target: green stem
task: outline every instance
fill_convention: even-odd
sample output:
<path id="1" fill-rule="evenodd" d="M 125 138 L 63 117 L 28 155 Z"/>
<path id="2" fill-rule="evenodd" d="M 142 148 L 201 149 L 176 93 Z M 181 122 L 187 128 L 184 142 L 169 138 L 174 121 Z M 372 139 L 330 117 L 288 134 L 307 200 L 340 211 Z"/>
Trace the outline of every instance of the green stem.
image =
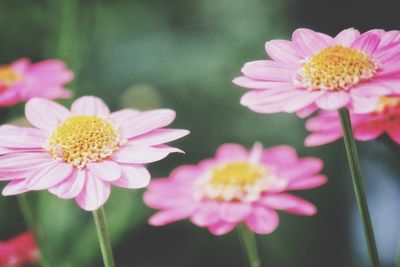
<path id="1" fill-rule="evenodd" d="M 261 263 L 258 254 L 257 250 L 257 246 L 255 236 L 245 225 L 241 224 L 240 223 L 237 227 L 238 232 L 240 241 L 242 245 L 242 249 L 244 248 L 248 257 L 249 261 L 250 267 L 261 267 Z"/>
<path id="2" fill-rule="evenodd" d="M 376 244 L 372 225 L 368 207 L 367 200 L 360 168 L 357 150 L 353 134 L 350 118 L 349 112 L 346 108 L 342 108 L 344 109 L 339 110 L 339 115 L 343 131 L 346 152 L 350 169 L 357 201 L 357 203 L 364 229 L 364 233 L 367 243 L 371 262 L 373 267 L 380 267 L 379 257 Z"/>
<path id="3" fill-rule="evenodd" d="M 32 233 L 38 245 L 39 256 L 39 260 L 42 267 L 50 267 L 51 265 L 49 262 L 48 257 L 46 257 L 46 253 L 44 253 L 44 248 L 39 232 L 39 228 L 35 221 L 32 210 L 27 197 L 25 194 L 21 194 L 17 196 L 17 197 L 21 212 L 24 218 L 26 224 Z"/>
<path id="4" fill-rule="evenodd" d="M 95 221 L 97 232 L 98 237 L 105 267 L 115 267 L 115 265 L 109 237 L 107 224 L 105 212 L 103 207 L 101 207 L 97 210 L 93 212 L 93 216 Z"/>

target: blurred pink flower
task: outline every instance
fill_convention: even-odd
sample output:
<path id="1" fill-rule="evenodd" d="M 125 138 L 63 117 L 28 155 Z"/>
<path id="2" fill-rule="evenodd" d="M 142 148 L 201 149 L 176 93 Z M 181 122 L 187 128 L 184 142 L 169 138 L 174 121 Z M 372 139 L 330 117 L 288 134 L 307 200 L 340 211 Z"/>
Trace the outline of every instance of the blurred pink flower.
<path id="1" fill-rule="evenodd" d="M 356 30 L 352 28 L 341 31 L 334 39 L 327 35 L 307 29 L 297 29 L 292 36 L 292 41 L 280 40 L 274 40 L 266 43 L 266 51 L 272 59 L 249 62 L 241 69 L 244 76 L 236 78 L 233 82 L 238 85 L 247 88 L 252 89 L 242 97 L 241 104 L 256 112 L 264 113 L 287 112 L 297 112 L 301 116 L 307 116 L 318 109 L 329 110 L 336 110 L 343 107 L 348 107 L 359 113 L 369 112 L 376 104 L 381 96 L 400 93 L 400 69 L 398 63 L 400 59 L 400 31 L 394 31 L 372 30 L 362 34 Z"/>
<path id="2" fill-rule="evenodd" d="M 263 150 L 261 143 L 256 143 L 250 152 L 238 144 L 224 144 L 218 149 L 214 158 L 205 160 L 196 165 L 186 165 L 176 168 L 168 178 L 153 180 L 150 184 L 144 196 L 145 203 L 150 207 L 162 210 L 150 217 L 149 224 L 156 226 L 162 226 L 172 222 L 188 218 L 197 226 L 206 227 L 215 235 L 222 235 L 228 233 L 239 223 L 243 222 L 254 232 L 260 234 L 267 234 L 273 232 L 279 224 L 278 216 L 276 210 L 280 210 L 299 215 L 315 215 L 316 207 L 310 203 L 286 192 L 292 190 L 301 190 L 319 187 L 327 181 L 326 177 L 318 173 L 323 167 L 321 160 L 314 158 L 299 158 L 293 148 L 286 146 L 278 146 Z"/>
<path id="3" fill-rule="evenodd" d="M 390 138 L 396 143 L 400 144 L 400 97 L 381 97 L 379 104 L 370 113 L 362 114 L 351 113 L 351 120 L 354 134 L 356 139 L 362 141 L 372 140 L 378 137 L 383 133 L 387 133 Z M 341 138 L 343 134 L 342 131 L 340 120 L 336 112 L 327 112 L 325 111 L 310 119 L 306 122 L 306 127 L 311 133 L 305 140 L 305 146 L 316 146 L 332 142 Z"/>
<path id="4" fill-rule="evenodd" d="M 27 232 L 22 234 L 8 241 L 0 242 L 0 267 L 20 267 L 25 266 L 28 264 L 34 264 L 38 262 L 39 256 L 37 245 L 31 232 Z"/>
<path id="5" fill-rule="evenodd" d="M 20 59 L 8 65 L 0 66 L 0 106 L 11 106 L 34 97 L 41 97 L 50 99 L 67 98 L 71 97 L 71 91 L 65 89 L 64 85 L 73 79 L 73 73 L 65 65 L 62 61 L 53 59 L 51 60 L 46 60 L 33 64 L 32 65 L 28 59 Z"/>
<path id="6" fill-rule="evenodd" d="M 130 109 L 126 109 L 111 113 L 105 103 L 97 97 L 87 96 L 78 99 L 72 104 L 71 111 L 52 101 L 39 98 L 32 99 L 26 104 L 25 113 L 28 120 L 35 128 L 26 128 L 7 125 L 0 127 L 0 154 L 6 154 L 0 158 L 0 180 L 8 180 L 12 181 L 3 189 L 3 195 L 13 195 L 23 193 L 30 190 L 42 190 L 47 189 L 52 193 L 61 198 L 68 199 L 74 198 L 81 208 L 89 211 L 96 210 L 106 202 L 110 194 L 111 185 L 128 188 L 141 188 L 147 186 L 151 176 L 143 164 L 160 160 L 173 152 L 183 152 L 163 144 L 189 134 L 187 130 L 173 129 L 163 129 L 175 119 L 175 114 L 173 110 L 163 109 L 141 112 Z"/>

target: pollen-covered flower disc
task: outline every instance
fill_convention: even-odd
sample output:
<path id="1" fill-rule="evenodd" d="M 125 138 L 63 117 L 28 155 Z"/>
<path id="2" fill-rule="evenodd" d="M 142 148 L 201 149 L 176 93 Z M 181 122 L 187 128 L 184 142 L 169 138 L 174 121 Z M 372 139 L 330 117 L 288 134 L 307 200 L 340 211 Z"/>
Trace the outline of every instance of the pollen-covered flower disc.
<path id="1" fill-rule="evenodd" d="M 349 108 L 359 113 L 365 113 L 371 111 L 379 101 L 379 97 L 395 94 L 399 94 L 400 70 L 398 63 L 400 59 L 400 31 L 394 31 L 372 30 L 362 34 L 353 28 L 344 30 L 333 38 L 327 35 L 307 29 L 298 29 L 293 33 L 291 41 L 275 40 L 266 43 L 266 51 L 272 60 L 263 60 L 246 63 L 242 69 L 243 76 L 233 80 L 235 84 L 250 89 L 241 99 L 241 103 L 256 112 L 264 113 L 287 112 L 297 112 L 301 116 L 307 116 L 318 109 L 327 110 L 335 110 L 345 107 Z"/>
<path id="2" fill-rule="evenodd" d="M 12 195 L 21 193 L 31 190 L 47 190 L 61 198 L 67 199 L 74 198 L 81 207 L 86 210 L 95 210 L 105 203 L 110 195 L 111 185 L 128 188 L 139 188 L 147 186 L 151 176 L 143 164 L 160 160 L 173 152 L 181 152 L 181 150 L 165 145 L 166 142 L 172 141 L 188 134 L 187 130 L 163 128 L 175 119 L 175 111 L 163 109 L 140 112 L 136 110 L 126 109 L 111 113 L 105 103 L 97 97 L 87 96 L 77 99 L 73 104 L 70 111 L 58 104 L 49 100 L 38 98 L 32 99 L 27 103 L 25 112 L 28 120 L 35 128 L 25 128 L 8 125 L 0 127 L 0 160 L 0 180 L 11 181 L 3 190 L 3 195 Z"/>
<path id="3" fill-rule="evenodd" d="M 244 222 L 253 232 L 261 234 L 268 234 L 275 230 L 279 223 L 276 209 L 299 215 L 312 215 L 316 213 L 316 207 L 307 201 L 290 194 L 286 191 L 307 189 L 318 187 L 326 182 L 326 177 L 318 173 L 324 165 L 318 158 L 299 158 L 293 148 L 286 146 L 280 146 L 264 149 L 258 143 L 249 151 L 237 144 L 224 144 L 218 149 L 215 158 L 205 160 L 196 165 L 186 165 L 176 168 L 168 178 L 153 180 L 144 196 L 145 203 L 150 207 L 161 210 L 150 218 L 150 224 L 160 226 L 183 219 L 188 218 L 195 224 L 201 227 L 207 227 L 214 235 L 222 235 L 230 231 L 238 224 Z"/>

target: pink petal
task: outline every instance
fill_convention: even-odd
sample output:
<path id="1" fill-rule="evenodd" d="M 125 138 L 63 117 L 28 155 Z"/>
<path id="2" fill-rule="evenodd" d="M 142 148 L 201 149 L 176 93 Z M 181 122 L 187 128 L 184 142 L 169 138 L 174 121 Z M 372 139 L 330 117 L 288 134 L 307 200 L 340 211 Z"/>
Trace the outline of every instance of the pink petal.
<path id="1" fill-rule="evenodd" d="M 88 171 L 86 174 L 86 180 L 83 189 L 79 195 L 75 199 L 78 205 L 83 209 L 87 211 L 92 211 L 96 210 L 102 206 L 108 199 L 110 195 L 111 189 L 110 183 L 97 178 Z"/>
<path id="2" fill-rule="evenodd" d="M 105 161 L 93 163 L 95 162 L 87 163 L 87 167 L 93 175 L 105 181 L 114 181 L 120 178 L 121 176 L 121 167 L 115 162 L 108 160 L 103 160 Z"/>
<path id="3" fill-rule="evenodd" d="M 266 90 L 260 91 L 262 90 L 254 90 L 244 94 L 239 103 L 246 106 L 265 105 L 279 103 L 283 104 L 285 102 L 295 97 L 298 92 L 297 90 L 293 90 L 293 85 L 289 85 L 290 88 L 286 88 Z"/>
<path id="4" fill-rule="evenodd" d="M 377 96 L 361 96 L 353 94 L 351 94 L 351 105 L 350 109 L 355 113 L 357 113 L 362 114 L 371 112 L 376 107 L 379 102 L 379 97 Z"/>
<path id="5" fill-rule="evenodd" d="M 357 140 L 363 141 L 367 141 L 375 139 L 384 133 L 384 127 L 381 123 L 377 123 L 369 122 L 368 121 L 364 123 L 359 123 L 353 127 L 353 129 L 354 135 Z"/>
<path id="6" fill-rule="evenodd" d="M 326 183 L 327 181 L 327 177 L 323 175 L 317 175 L 312 177 L 298 180 L 296 180 L 290 183 L 288 187 L 289 190 L 302 190 L 315 188 L 320 186 Z"/>
<path id="7" fill-rule="evenodd" d="M 244 160 L 248 158 L 249 154 L 247 150 L 242 146 L 237 144 L 232 144 L 229 143 L 221 145 L 217 150 L 216 153 L 216 158 L 220 160 Z"/>
<path id="8" fill-rule="evenodd" d="M 391 124 L 387 129 L 387 133 L 393 141 L 399 144 L 400 144 L 400 128 L 399 126 L 395 124 Z"/>
<path id="9" fill-rule="evenodd" d="M 327 110 L 336 110 L 341 108 L 345 106 L 349 103 L 350 99 L 350 97 L 348 93 L 344 92 L 333 92 L 329 93 L 327 92 L 322 96 L 318 99 L 316 101 L 317 106 L 322 109 Z"/>
<path id="10" fill-rule="evenodd" d="M 279 219 L 277 214 L 274 210 L 266 208 L 260 207 L 255 207 L 252 213 L 246 219 L 245 224 L 254 232 L 258 234 L 268 234 L 272 232 L 278 227 L 279 223 Z"/>
<path id="11" fill-rule="evenodd" d="M 292 36 L 292 40 L 294 48 L 303 58 L 309 57 L 314 55 L 321 50 L 328 47 L 333 42 L 329 42 L 328 40 L 318 33 L 308 29 L 297 29 Z"/>
<path id="12" fill-rule="evenodd" d="M 263 154 L 261 159 L 263 163 L 275 165 L 280 165 L 288 163 L 297 162 L 298 159 L 296 150 L 293 148 L 289 146 L 285 145 L 278 145 L 280 146 L 275 146 L 264 150 Z"/>
<path id="13" fill-rule="evenodd" d="M 318 110 L 318 108 L 315 104 L 311 104 L 301 109 L 296 112 L 297 116 L 299 116 L 301 118 L 305 118 L 309 116 Z"/>
<path id="14" fill-rule="evenodd" d="M 127 121 L 139 114 L 139 111 L 131 109 L 123 109 L 112 113 L 110 117 L 117 125 L 122 125 Z"/>
<path id="15" fill-rule="evenodd" d="M 322 145 L 335 141 L 341 138 L 342 136 L 343 135 L 339 132 L 319 132 L 321 133 L 316 132 L 318 133 L 313 133 L 306 137 L 305 142 L 305 146 L 310 147 Z"/>
<path id="16" fill-rule="evenodd" d="M 302 91 L 298 90 L 298 94 L 294 97 L 286 102 L 283 106 L 283 110 L 286 112 L 290 112 L 288 113 L 294 112 L 307 107 L 308 106 L 312 104 L 319 98 L 324 95 L 324 92 L 320 91 L 312 92 L 305 91 L 301 92 Z"/>
<path id="17" fill-rule="evenodd" d="M 121 163 L 131 163 L 142 164 L 149 163 L 161 160 L 167 156 L 171 153 L 178 152 L 183 153 L 182 151 L 176 148 L 168 147 L 158 147 L 132 146 L 124 145 L 115 152 L 111 157 L 115 161 Z"/>
<path id="18" fill-rule="evenodd" d="M 164 127 L 170 124 L 174 120 L 176 115 L 173 110 L 165 109 L 154 110 L 150 111 L 142 112 L 131 118 L 123 123 L 125 124 L 120 124 L 121 129 L 124 137 L 129 138 L 143 134 L 151 131 L 155 129 Z"/>
<path id="19" fill-rule="evenodd" d="M 77 169 L 72 172 L 70 176 L 58 184 L 48 190 L 48 191 L 62 199 L 71 199 L 77 197 L 81 192 L 85 183 L 86 177 L 86 171 Z"/>
<path id="20" fill-rule="evenodd" d="M 265 46 L 266 51 L 271 58 L 276 61 L 282 63 L 297 65 L 299 64 L 302 58 L 300 57 L 290 41 L 282 40 L 273 40 L 266 43 Z"/>
<path id="21" fill-rule="evenodd" d="M 17 127 L 12 128 L 0 128 L 0 146 L 10 148 L 42 148 L 45 143 L 46 143 L 47 135 L 41 130 L 33 128 Z"/>
<path id="22" fill-rule="evenodd" d="M 282 169 L 278 170 L 280 176 L 284 177 L 290 181 L 292 181 L 312 176 L 316 174 L 320 171 L 321 171 L 323 167 L 323 163 L 321 159 L 310 157 L 306 157 L 298 160 L 297 163 L 292 165 L 291 168 Z"/>
<path id="23" fill-rule="evenodd" d="M 83 96 L 74 101 L 71 107 L 71 113 L 74 115 L 89 115 L 101 117 L 107 117 L 110 115 L 110 111 L 108 107 L 104 102 L 104 101 L 97 97 L 93 96 Z"/>
<path id="24" fill-rule="evenodd" d="M 200 204 L 198 208 L 194 211 L 191 217 L 191 221 L 196 225 L 202 227 L 204 227 L 216 224 L 220 219 L 220 207 L 219 203 L 211 201 L 209 202 L 205 202 Z"/>
<path id="25" fill-rule="evenodd" d="M 391 62 L 394 58 L 398 58 L 398 57 L 400 54 L 400 41 L 394 41 L 396 42 L 392 42 L 384 46 L 379 48 L 375 51 L 373 56 L 385 67 L 386 62 Z"/>
<path id="26" fill-rule="evenodd" d="M 158 145 L 166 143 L 180 138 L 189 134 L 190 133 L 188 130 L 178 129 L 157 129 L 145 134 L 130 139 L 128 143 L 132 145 L 151 146 Z"/>
<path id="27" fill-rule="evenodd" d="M 342 31 L 334 38 L 336 42 L 338 45 L 342 45 L 348 47 L 350 47 L 355 40 L 360 37 L 360 33 L 359 31 L 354 29 L 355 28 L 350 28 Z"/>
<path id="28" fill-rule="evenodd" d="M 43 130 L 50 131 L 57 127 L 60 124 L 67 118 L 70 116 L 70 112 L 63 106 L 55 102 L 46 99 L 40 98 L 33 98 L 26 103 L 25 109 L 25 113 L 26 117 L 31 124 L 38 128 Z"/>
<path id="29" fill-rule="evenodd" d="M 370 32 L 366 32 L 356 39 L 352 45 L 352 48 L 357 49 L 369 54 L 373 53 L 378 46 L 380 41 L 380 39 L 379 35 Z"/>
<path id="30" fill-rule="evenodd" d="M 236 224 L 222 221 L 208 227 L 209 231 L 213 234 L 217 236 L 220 236 L 226 234 L 231 231 L 232 231 Z"/>
<path id="31" fill-rule="evenodd" d="M 136 189 L 145 187 L 149 184 L 151 176 L 147 169 L 143 166 L 139 165 L 123 165 L 121 169 L 122 169 L 122 173 L 121 177 L 117 180 L 112 182 L 113 185 L 119 186 L 125 188 Z"/>
<path id="32" fill-rule="evenodd" d="M 257 61 L 250 62 L 245 64 L 241 70 L 244 75 L 250 78 L 254 79 L 270 81 L 283 82 L 291 82 L 293 74 L 295 73 L 295 69 L 288 67 L 287 65 L 270 60 L 261 60 Z"/>
<path id="33" fill-rule="evenodd" d="M 281 102 L 277 102 L 279 103 L 275 103 L 261 104 L 247 106 L 249 109 L 255 112 L 260 113 L 270 114 L 275 113 L 281 112 L 283 111 Z"/>
<path id="34" fill-rule="evenodd" d="M 21 178 L 25 178 L 27 174 L 28 174 L 36 169 L 40 169 L 44 165 L 53 160 L 49 154 L 45 152 L 41 152 L 37 153 L 16 153 L 10 154 L 0 157 L 0 180 L 7 180 Z"/>
<path id="35" fill-rule="evenodd" d="M 25 182 L 26 180 L 24 179 L 20 179 L 18 180 L 14 180 L 8 183 L 4 188 L 2 192 L 3 196 L 17 195 L 18 194 L 24 193 L 29 191 L 30 190 L 25 187 L 26 183 Z"/>
<path id="36" fill-rule="evenodd" d="M 291 81 L 289 82 L 266 81 L 260 80 L 256 80 L 248 78 L 244 76 L 242 76 L 234 79 L 232 82 L 237 85 L 245 88 L 254 89 L 275 89 L 286 88 L 289 86 L 293 87 Z"/>
<path id="37" fill-rule="evenodd" d="M 352 89 L 352 95 L 367 96 L 382 96 L 387 95 L 391 93 L 391 90 L 387 88 L 385 84 L 380 82 L 377 79 L 376 81 L 364 83 L 360 85 L 359 84 L 356 88 Z"/>
<path id="38" fill-rule="evenodd" d="M 381 36 L 380 47 L 383 47 L 393 42 L 399 41 L 400 35 L 400 31 L 394 30 L 386 32 L 382 35 Z"/>
<path id="39" fill-rule="evenodd" d="M 48 189 L 56 185 L 62 181 L 70 175 L 73 170 L 72 165 L 63 163 L 53 160 L 44 166 L 39 170 L 29 175 L 26 179 L 26 187 L 32 190 L 39 190 Z"/>
<path id="40" fill-rule="evenodd" d="M 245 219 L 250 213 L 251 213 L 252 209 L 251 205 L 247 203 L 243 203 L 237 202 L 239 203 L 234 203 L 226 202 L 221 205 L 221 212 L 220 216 L 224 221 L 234 223 L 238 223 Z"/>
<path id="41" fill-rule="evenodd" d="M 286 212 L 298 215 L 303 215 L 308 216 L 315 215 L 317 211 L 315 206 L 309 202 L 290 194 L 278 194 L 274 195 L 266 196 L 262 201 L 263 205 L 266 205 L 274 209 L 284 210 Z"/>
<path id="42" fill-rule="evenodd" d="M 149 224 L 155 226 L 163 226 L 170 223 L 188 218 L 192 213 L 194 208 L 190 207 L 181 207 L 183 208 L 170 210 L 160 211 L 151 216 L 149 220 Z"/>

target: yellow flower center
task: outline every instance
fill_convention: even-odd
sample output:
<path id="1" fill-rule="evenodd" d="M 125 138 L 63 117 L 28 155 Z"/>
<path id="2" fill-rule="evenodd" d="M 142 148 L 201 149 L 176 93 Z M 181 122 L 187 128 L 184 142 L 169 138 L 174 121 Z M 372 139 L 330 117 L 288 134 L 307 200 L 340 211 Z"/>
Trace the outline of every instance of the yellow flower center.
<path id="1" fill-rule="evenodd" d="M 361 82 L 372 79 L 380 69 L 379 63 L 361 51 L 351 48 L 337 45 L 322 50 L 307 60 L 304 66 L 299 71 L 294 80 L 295 84 L 302 86 L 310 90 L 334 91 L 349 90 Z"/>
<path id="2" fill-rule="evenodd" d="M 197 185 L 199 189 L 195 197 L 200 199 L 203 198 L 225 201 L 240 201 L 251 202 L 259 199 L 261 193 L 277 183 L 283 181 L 277 179 L 270 170 L 267 170 L 264 166 L 243 161 L 238 161 L 225 164 L 217 167 L 212 170 L 205 176 L 198 180 Z"/>
<path id="3" fill-rule="evenodd" d="M 21 80 L 21 76 L 14 72 L 11 68 L 7 67 L 0 67 L 0 87 L 1 85 L 7 87 L 8 87 L 12 85 Z"/>
<path id="4" fill-rule="evenodd" d="M 392 108 L 400 108 L 400 97 L 387 97 L 383 96 L 382 98 L 381 96 L 378 104 L 372 112 L 378 112 L 380 113 Z"/>
<path id="5" fill-rule="evenodd" d="M 46 148 L 54 157 L 72 165 L 78 168 L 83 168 L 89 162 L 99 162 L 110 156 L 119 148 L 120 143 L 120 135 L 118 130 L 108 120 L 94 116 L 82 115 L 70 117 L 54 130 L 49 140 Z"/>

